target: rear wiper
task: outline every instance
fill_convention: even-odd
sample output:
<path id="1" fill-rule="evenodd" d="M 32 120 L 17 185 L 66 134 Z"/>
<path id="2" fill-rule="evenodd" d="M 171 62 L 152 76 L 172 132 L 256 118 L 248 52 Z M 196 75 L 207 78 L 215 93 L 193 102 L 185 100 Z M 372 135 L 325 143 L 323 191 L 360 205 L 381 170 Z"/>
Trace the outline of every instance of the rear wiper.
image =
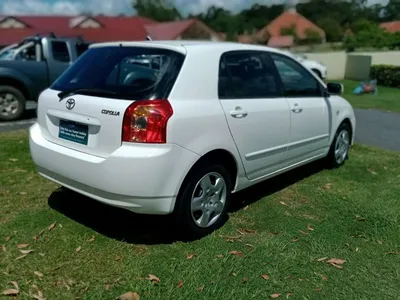
<path id="1" fill-rule="evenodd" d="M 58 93 L 59 101 L 61 101 L 67 97 L 77 94 L 89 95 L 96 96 L 115 96 L 118 94 L 115 92 L 100 89 L 80 88 L 76 88 Z"/>

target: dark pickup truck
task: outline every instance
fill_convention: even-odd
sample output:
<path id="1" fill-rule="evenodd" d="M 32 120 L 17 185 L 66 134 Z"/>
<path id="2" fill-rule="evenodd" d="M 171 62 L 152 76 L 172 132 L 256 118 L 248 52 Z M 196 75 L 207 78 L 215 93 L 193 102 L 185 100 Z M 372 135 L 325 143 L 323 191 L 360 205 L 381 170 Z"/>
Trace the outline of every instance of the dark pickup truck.
<path id="1" fill-rule="evenodd" d="M 54 36 L 46 37 L 36 36 L 25 39 L 22 43 L 13 45 L 0 50 L 0 121 L 9 121 L 19 119 L 27 108 L 27 104 L 37 101 L 39 94 L 56 80 L 76 59 L 88 49 L 89 43 L 85 42 L 79 38 L 57 38 Z"/>

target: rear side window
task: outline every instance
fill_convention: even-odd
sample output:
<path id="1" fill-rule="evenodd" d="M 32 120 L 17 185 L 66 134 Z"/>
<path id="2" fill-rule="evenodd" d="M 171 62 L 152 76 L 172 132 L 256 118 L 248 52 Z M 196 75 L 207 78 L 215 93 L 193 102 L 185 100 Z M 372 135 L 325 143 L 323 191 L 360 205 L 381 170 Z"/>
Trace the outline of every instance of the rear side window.
<path id="1" fill-rule="evenodd" d="M 74 64 L 55 81 L 51 88 L 60 91 L 65 91 L 83 88 L 84 89 L 96 89 L 116 93 L 116 98 L 125 99 L 157 99 L 167 98 L 174 84 L 182 66 L 184 59 L 184 55 L 171 50 L 152 48 L 111 46 L 107 47 L 91 48 L 84 53 Z"/>
<path id="2" fill-rule="evenodd" d="M 53 59 L 57 61 L 64 62 L 70 62 L 71 59 L 70 58 L 68 47 L 66 42 L 56 41 L 52 41 L 51 43 L 51 47 L 53 55 Z"/>
<path id="3" fill-rule="evenodd" d="M 274 65 L 267 53 L 258 51 L 235 52 L 231 52 L 225 53 L 221 58 L 219 69 L 219 82 L 218 87 L 220 99 L 240 99 L 263 98 L 280 97 L 280 90 L 278 76 Z"/>

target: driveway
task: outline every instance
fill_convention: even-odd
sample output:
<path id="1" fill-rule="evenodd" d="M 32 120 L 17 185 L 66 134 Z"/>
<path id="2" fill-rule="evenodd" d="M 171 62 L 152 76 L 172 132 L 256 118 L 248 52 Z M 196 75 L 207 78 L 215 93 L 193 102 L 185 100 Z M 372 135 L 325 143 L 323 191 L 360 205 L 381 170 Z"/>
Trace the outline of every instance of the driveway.
<path id="1" fill-rule="evenodd" d="M 355 109 L 357 121 L 356 128 L 356 137 L 355 139 L 357 143 L 368 145 L 375 146 L 389 150 L 400 151 L 400 114 L 368 109 Z M 0 123 L 0 132 L 12 131 L 15 130 L 28 128 L 35 122 L 34 113 L 27 115 L 26 119 L 16 122 Z"/>
<path id="2" fill-rule="evenodd" d="M 389 150 L 400 151 L 400 114 L 369 109 L 355 109 L 356 118 L 357 120 L 355 141 L 358 143 L 368 145 L 375 146 Z"/>

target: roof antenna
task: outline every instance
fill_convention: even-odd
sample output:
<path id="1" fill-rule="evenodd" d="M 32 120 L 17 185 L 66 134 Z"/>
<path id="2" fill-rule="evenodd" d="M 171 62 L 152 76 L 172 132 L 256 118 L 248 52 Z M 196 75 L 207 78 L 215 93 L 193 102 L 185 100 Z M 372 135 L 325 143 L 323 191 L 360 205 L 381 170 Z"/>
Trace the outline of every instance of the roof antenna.
<path id="1" fill-rule="evenodd" d="M 152 41 L 152 38 L 150 36 L 146 36 L 146 40 L 148 41 Z"/>

